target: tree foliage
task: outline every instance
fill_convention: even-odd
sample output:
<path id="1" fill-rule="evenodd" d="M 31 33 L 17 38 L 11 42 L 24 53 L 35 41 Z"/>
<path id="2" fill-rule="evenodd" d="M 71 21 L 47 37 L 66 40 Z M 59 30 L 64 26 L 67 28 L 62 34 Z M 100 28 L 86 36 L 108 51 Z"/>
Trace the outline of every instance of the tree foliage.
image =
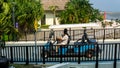
<path id="1" fill-rule="evenodd" d="M 19 25 L 20 28 L 18 29 L 22 32 L 23 31 L 29 31 L 34 30 L 34 25 L 33 27 L 35 19 L 37 20 L 41 20 L 40 19 L 43 15 L 43 9 L 40 3 L 41 2 L 39 2 L 32 0 L 26 0 L 20 1 L 22 0 L 16 0 L 16 4 L 18 5 L 15 6 L 16 10 L 15 13 L 16 17 L 16 21 L 18 21 Z"/>
<path id="2" fill-rule="evenodd" d="M 10 3 L 4 2 L 5 1 L 0 1 L 0 29 L 2 32 L 3 33 L 7 33 L 11 32 L 15 33 L 16 31 L 13 26 L 12 24 L 13 24 L 11 20 L 11 17 L 13 16 L 11 16 Z"/>
<path id="3" fill-rule="evenodd" d="M 0 31 L 9 35 L 14 35 L 12 34 L 17 35 L 19 35 L 26 31 L 33 31 L 34 29 L 34 24 L 33 26 L 35 19 L 37 20 L 41 20 L 40 19 L 43 15 L 43 9 L 41 3 L 40 5 L 40 1 L 30 0 L 11 0 L 3 1 L 5 0 L 0 0 Z M 15 28 L 15 24 L 17 21 L 18 23 L 18 29 Z M 13 21 L 13 15 L 14 17 L 15 23 Z M 14 12 L 14 15 L 13 14 Z"/>
<path id="4" fill-rule="evenodd" d="M 66 24 L 77 23 L 87 23 L 91 21 L 102 20 L 102 15 L 101 15 L 99 10 L 98 9 L 94 9 L 91 5 L 93 4 L 90 4 L 88 0 L 69 0 L 71 1 L 67 3 L 65 7 L 65 10 L 61 13 L 60 13 L 59 17 L 60 15 L 60 22 L 61 24 L 65 24 L 68 23 Z"/>

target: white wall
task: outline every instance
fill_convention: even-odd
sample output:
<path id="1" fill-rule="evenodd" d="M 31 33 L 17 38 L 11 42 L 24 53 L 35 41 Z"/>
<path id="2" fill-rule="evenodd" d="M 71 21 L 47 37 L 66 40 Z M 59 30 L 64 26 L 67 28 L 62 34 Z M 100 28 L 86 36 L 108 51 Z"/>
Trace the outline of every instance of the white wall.
<path id="1" fill-rule="evenodd" d="M 49 12 L 45 13 L 46 15 L 46 25 L 53 25 L 53 16 L 54 18 L 53 13 Z M 59 23 L 57 17 L 56 20 L 56 25 L 60 24 Z"/>
<path id="2" fill-rule="evenodd" d="M 100 25 L 96 23 L 88 23 L 86 24 L 69 24 L 57 25 L 52 25 L 48 28 L 51 29 L 56 29 L 59 28 L 57 29 L 62 28 L 80 28 L 87 27 L 87 29 L 94 28 L 100 28 Z"/>

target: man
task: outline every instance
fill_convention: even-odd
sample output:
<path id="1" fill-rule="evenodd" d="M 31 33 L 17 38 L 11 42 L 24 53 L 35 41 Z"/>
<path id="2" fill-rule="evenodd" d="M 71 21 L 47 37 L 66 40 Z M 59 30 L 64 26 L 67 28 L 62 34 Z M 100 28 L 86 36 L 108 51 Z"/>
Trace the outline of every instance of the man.
<path id="1" fill-rule="evenodd" d="M 49 39 L 53 38 L 51 37 L 54 36 L 54 31 L 55 30 L 51 29 L 49 35 Z"/>
<path id="2" fill-rule="evenodd" d="M 58 37 L 56 38 L 58 42 L 59 41 L 58 45 L 57 43 L 56 46 L 57 44 L 56 48 L 56 52 L 58 52 L 58 47 L 62 45 L 67 45 L 69 40 L 69 36 L 67 32 L 68 31 L 65 27 L 63 34 L 64 33 L 63 37 Z"/>
<path id="3" fill-rule="evenodd" d="M 87 36 L 86 29 L 84 29 L 84 35 L 82 37 L 82 41 L 80 42 L 85 43 L 85 41 L 86 39 L 89 44 L 90 42 L 90 41 Z"/>

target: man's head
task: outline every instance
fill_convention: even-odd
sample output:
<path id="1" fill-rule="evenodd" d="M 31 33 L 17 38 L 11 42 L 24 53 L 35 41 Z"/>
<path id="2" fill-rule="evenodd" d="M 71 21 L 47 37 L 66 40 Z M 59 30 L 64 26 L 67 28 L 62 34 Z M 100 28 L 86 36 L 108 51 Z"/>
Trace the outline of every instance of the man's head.
<path id="1" fill-rule="evenodd" d="M 64 32 L 64 34 L 67 34 L 67 30 L 68 31 L 65 27 Z"/>

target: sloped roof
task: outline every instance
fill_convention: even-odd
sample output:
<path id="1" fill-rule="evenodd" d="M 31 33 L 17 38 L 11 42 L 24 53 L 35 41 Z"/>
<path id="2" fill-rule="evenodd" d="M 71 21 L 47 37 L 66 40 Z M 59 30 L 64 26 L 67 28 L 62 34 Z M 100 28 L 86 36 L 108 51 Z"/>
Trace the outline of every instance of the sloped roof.
<path id="1" fill-rule="evenodd" d="M 64 10 L 64 8 L 65 4 L 70 0 L 41 0 L 41 2 L 43 6 L 44 10 L 50 10 L 49 7 L 50 6 L 58 6 L 58 9 L 56 10 Z"/>

